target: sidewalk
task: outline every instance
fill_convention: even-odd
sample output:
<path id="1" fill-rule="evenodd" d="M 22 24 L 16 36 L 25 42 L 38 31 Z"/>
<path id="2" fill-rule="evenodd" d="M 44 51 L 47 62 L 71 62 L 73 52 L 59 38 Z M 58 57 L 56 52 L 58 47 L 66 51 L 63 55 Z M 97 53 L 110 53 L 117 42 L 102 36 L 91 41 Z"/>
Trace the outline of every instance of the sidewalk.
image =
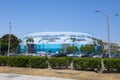
<path id="1" fill-rule="evenodd" d="M 71 79 L 66 79 L 62 78 L 48 77 L 36 76 L 28 75 L 14 74 L 0 73 L 0 80 L 73 80 Z"/>

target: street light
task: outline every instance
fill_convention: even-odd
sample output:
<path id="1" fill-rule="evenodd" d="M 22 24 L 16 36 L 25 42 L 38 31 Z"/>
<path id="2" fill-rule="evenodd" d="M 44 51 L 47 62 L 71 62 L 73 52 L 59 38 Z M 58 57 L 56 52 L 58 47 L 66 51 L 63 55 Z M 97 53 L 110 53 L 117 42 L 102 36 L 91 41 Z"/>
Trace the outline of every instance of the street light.
<path id="1" fill-rule="evenodd" d="M 111 54 L 110 43 L 110 36 L 109 23 L 109 15 L 107 15 L 104 13 L 100 11 L 96 10 L 95 12 L 99 13 L 105 16 L 107 20 L 107 24 L 108 36 L 108 53 L 110 58 L 111 58 Z M 119 16 L 119 14 L 114 14 L 115 16 Z"/>
<path id="2" fill-rule="evenodd" d="M 11 22 L 9 22 L 9 36 L 8 47 L 8 55 L 9 57 L 10 49 L 10 44 L 11 32 Z"/>

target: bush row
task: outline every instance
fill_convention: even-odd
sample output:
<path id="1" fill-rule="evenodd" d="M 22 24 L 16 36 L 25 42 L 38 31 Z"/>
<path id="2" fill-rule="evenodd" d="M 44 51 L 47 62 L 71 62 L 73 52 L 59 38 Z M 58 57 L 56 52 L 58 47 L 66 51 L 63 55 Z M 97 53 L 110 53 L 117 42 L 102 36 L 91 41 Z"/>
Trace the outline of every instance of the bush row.
<path id="1" fill-rule="evenodd" d="M 11 56 L 9 57 L 8 58 L 8 66 L 15 67 L 27 67 L 29 63 L 28 64 L 29 61 L 29 57 L 25 56 L 21 56 L 13 57 L 15 56 Z"/>
<path id="2" fill-rule="evenodd" d="M 73 60 L 73 65 L 74 69 L 79 70 L 96 70 L 94 69 L 100 70 L 101 66 L 101 59 L 97 58 L 79 58 L 81 59 L 78 58 Z"/>
<path id="3" fill-rule="evenodd" d="M 36 57 L 32 56 L 34 57 L 26 56 L 9 56 L 11 57 L 4 56 L 0 56 L 0 66 L 4 66 L 19 67 L 24 67 L 39 68 L 48 68 L 49 66 L 54 69 L 65 69 L 72 65 L 73 68 L 77 70 L 100 70 L 101 68 L 101 59 L 97 58 L 79 58 L 63 57 L 52 57 L 48 59 L 47 57 Z M 110 71 L 114 70 L 115 71 L 119 71 L 120 73 L 120 58 L 104 58 L 103 63 L 106 70 Z M 73 64 L 70 63 L 74 62 L 73 63 Z"/>
<path id="4" fill-rule="evenodd" d="M 111 58 L 108 58 L 104 59 L 104 65 L 105 69 L 107 69 L 109 71 L 115 71 L 115 70 L 119 72 L 120 72 L 120 58 L 115 58 L 109 59 Z"/>
<path id="5" fill-rule="evenodd" d="M 64 69 L 69 67 L 72 61 L 72 58 L 70 57 L 55 57 L 57 58 L 54 57 L 52 58 L 51 58 L 48 60 L 51 68 L 55 69 L 59 68 L 60 69 Z"/>
<path id="6" fill-rule="evenodd" d="M 46 57 L 32 57 L 29 59 L 29 63 L 30 67 L 35 68 L 48 68 L 48 58 Z"/>
<path id="7" fill-rule="evenodd" d="M 74 69 L 79 70 L 101 70 L 102 68 L 102 59 L 98 58 L 79 58 L 81 59 L 77 58 L 73 60 L 73 65 Z M 104 58 L 103 61 L 103 66 L 105 71 L 113 72 L 117 72 L 115 71 L 120 72 L 120 58 Z"/>
<path id="8" fill-rule="evenodd" d="M 37 57 L 23 56 L 12 56 L 8 57 L 4 56 L 0 56 L 0 66 L 5 66 L 18 67 L 26 67 L 39 68 L 48 68 L 48 58 L 44 57 Z"/>
<path id="9" fill-rule="evenodd" d="M 8 62 L 8 57 L 6 56 L 0 56 L 0 66 L 6 66 Z"/>
<path id="10" fill-rule="evenodd" d="M 56 68 L 57 69 L 58 68 L 62 69 L 63 67 L 64 69 L 69 67 L 72 61 L 72 58 L 71 57 L 67 57 L 55 58 L 53 57 L 49 59 L 46 57 L 42 57 L 32 56 L 34 57 L 30 56 L 8 56 L 10 57 L 4 56 L 0 56 L 0 66 L 4 66 L 19 67 L 24 67 L 39 68 L 48 68 L 49 65 L 50 67 L 55 69 Z"/>

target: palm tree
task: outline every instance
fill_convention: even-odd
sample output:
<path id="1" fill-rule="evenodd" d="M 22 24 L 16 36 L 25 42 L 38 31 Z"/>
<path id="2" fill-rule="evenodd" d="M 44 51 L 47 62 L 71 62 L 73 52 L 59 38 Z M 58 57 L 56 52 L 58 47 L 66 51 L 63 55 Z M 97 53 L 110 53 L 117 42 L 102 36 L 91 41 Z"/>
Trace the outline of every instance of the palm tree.
<path id="1" fill-rule="evenodd" d="M 27 49 L 29 45 L 29 44 L 33 44 L 34 43 L 34 39 L 32 38 L 28 38 L 26 41 L 26 51 L 27 53 Z"/>
<path id="2" fill-rule="evenodd" d="M 71 37 L 72 42 L 72 46 L 74 46 L 74 43 L 77 41 L 75 37 Z"/>
<path id="3" fill-rule="evenodd" d="M 96 38 L 92 38 L 93 42 L 93 46 L 94 44 L 96 46 L 97 45 L 96 41 L 97 39 Z"/>
<path id="4" fill-rule="evenodd" d="M 75 42 L 76 40 L 76 38 L 72 37 L 71 38 L 72 42 Z"/>
<path id="5" fill-rule="evenodd" d="M 93 38 L 92 37 L 93 43 L 95 46 L 97 45 L 101 47 L 100 53 L 101 51 L 101 53 L 104 52 L 104 46 L 108 44 L 107 43 L 102 41 L 101 39 Z"/>
<path id="6" fill-rule="evenodd" d="M 33 38 L 29 38 L 25 41 L 29 44 L 31 44 L 35 41 L 34 40 Z"/>

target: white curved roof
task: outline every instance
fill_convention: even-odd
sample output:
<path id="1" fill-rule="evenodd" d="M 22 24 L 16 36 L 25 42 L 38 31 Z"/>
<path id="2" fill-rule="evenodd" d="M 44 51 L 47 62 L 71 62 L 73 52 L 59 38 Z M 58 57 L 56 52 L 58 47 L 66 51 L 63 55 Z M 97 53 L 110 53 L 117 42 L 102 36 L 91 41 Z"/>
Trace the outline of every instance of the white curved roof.
<path id="1" fill-rule="evenodd" d="M 73 35 L 78 36 L 82 35 L 87 36 L 94 36 L 91 34 L 78 32 L 32 32 L 34 33 L 30 33 L 24 34 L 24 37 L 28 37 L 41 36 L 48 36 L 61 35 L 67 35 L 65 36 Z"/>
<path id="2" fill-rule="evenodd" d="M 71 37 L 75 37 L 77 41 L 77 43 L 82 44 L 87 44 L 92 43 L 92 39 L 90 39 L 94 36 L 92 34 L 77 32 L 36 32 L 32 33 L 28 33 L 23 35 L 23 42 L 26 43 L 26 40 L 31 37 L 32 38 L 34 39 L 34 43 L 39 44 L 47 43 L 47 44 L 51 43 L 52 44 L 56 44 L 61 43 L 59 44 L 66 43 L 72 43 Z"/>

